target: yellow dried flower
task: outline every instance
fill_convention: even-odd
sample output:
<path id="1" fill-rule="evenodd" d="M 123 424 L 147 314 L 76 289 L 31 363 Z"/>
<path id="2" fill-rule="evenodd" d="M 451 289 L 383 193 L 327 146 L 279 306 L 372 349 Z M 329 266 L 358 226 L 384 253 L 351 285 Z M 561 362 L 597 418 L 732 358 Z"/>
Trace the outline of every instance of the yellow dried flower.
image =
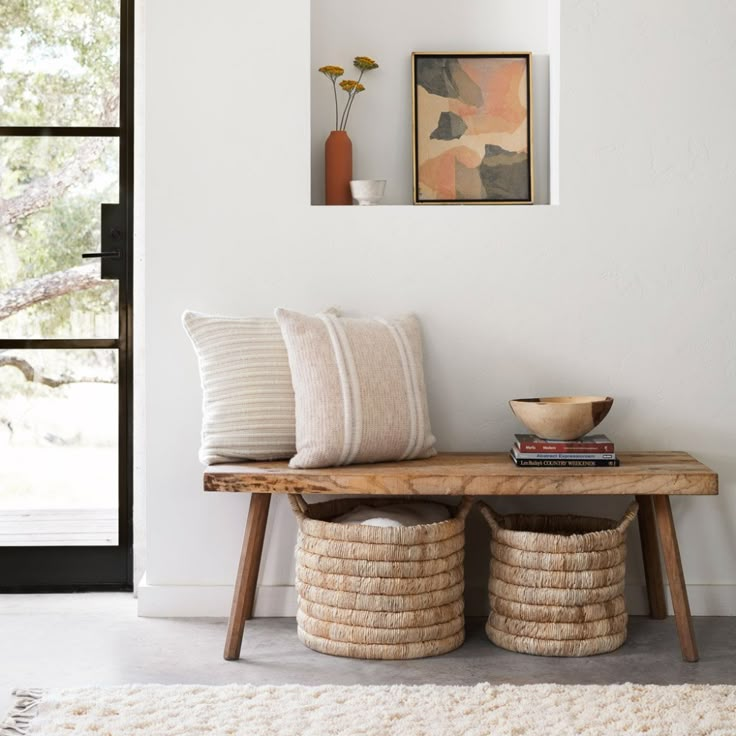
<path id="1" fill-rule="evenodd" d="M 344 68 L 332 65 L 320 67 L 318 71 L 323 74 L 332 82 L 335 108 L 335 130 L 345 131 L 348 120 L 356 95 L 361 92 L 365 91 L 365 86 L 360 83 L 365 72 L 378 68 L 378 64 L 368 56 L 359 56 L 354 58 L 353 65 L 361 71 L 357 80 L 343 80 L 338 83 L 347 94 L 341 116 L 339 113 L 339 108 L 337 92 L 337 79 L 344 74 Z"/>
<path id="2" fill-rule="evenodd" d="M 370 57 L 364 56 L 356 56 L 353 62 L 354 66 L 362 71 L 367 71 L 375 69 L 379 67 L 378 63 Z"/>
<path id="3" fill-rule="evenodd" d="M 328 77 L 332 79 L 333 81 L 344 74 L 344 69 L 341 67 L 333 65 L 328 65 L 319 68 L 318 71 Z"/>

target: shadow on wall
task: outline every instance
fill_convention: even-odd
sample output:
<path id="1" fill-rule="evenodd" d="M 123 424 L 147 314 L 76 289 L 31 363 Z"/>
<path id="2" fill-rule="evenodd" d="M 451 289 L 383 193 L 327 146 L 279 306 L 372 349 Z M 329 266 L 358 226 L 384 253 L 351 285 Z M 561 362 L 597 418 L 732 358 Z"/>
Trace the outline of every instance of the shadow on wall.
<path id="1" fill-rule="evenodd" d="M 269 585 L 294 585 L 295 579 L 295 559 L 297 528 L 296 520 L 285 495 L 276 495 L 272 497 L 269 518 L 267 527 L 262 560 L 262 565 L 267 565 L 272 572 L 270 575 L 264 568 L 261 573 L 261 580 L 270 580 Z M 283 579 L 284 573 L 288 570 L 288 579 Z M 307 497 L 309 503 L 313 503 L 312 497 Z M 326 499 L 317 497 L 317 501 Z"/>
<path id="2" fill-rule="evenodd" d="M 732 567 L 736 565 L 736 499 L 732 494 L 724 495 L 724 489 L 733 489 L 736 485 L 736 457 L 725 455 L 714 455 L 705 459 L 706 463 L 719 473 L 719 491 L 721 495 L 700 500 L 709 505 L 711 512 L 707 516 L 707 520 L 716 519 L 722 530 L 720 535 L 713 534 L 713 530 L 706 526 L 698 530 L 698 535 L 701 539 L 703 548 L 706 552 L 706 557 L 713 559 L 720 558 L 732 561 Z M 727 550 L 721 549 L 715 539 L 723 539 L 728 546 Z M 730 513 L 724 511 L 723 504 L 731 504 L 733 508 Z M 721 509 L 715 509 L 715 504 L 719 505 Z M 699 519 L 706 519 L 705 513 Z"/>

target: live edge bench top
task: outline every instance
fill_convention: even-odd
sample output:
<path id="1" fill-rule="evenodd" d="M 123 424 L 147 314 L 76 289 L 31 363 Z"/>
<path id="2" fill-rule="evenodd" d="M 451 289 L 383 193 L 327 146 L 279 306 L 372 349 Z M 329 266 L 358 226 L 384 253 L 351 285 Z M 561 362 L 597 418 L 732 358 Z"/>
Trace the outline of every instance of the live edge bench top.
<path id="1" fill-rule="evenodd" d="M 411 495 L 712 495 L 718 494 L 718 475 L 686 452 L 619 452 L 621 466 L 614 468 L 574 468 L 516 467 L 507 453 L 443 453 L 429 459 L 317 469 L 291 469 L 286 461 L 225 464 L 207 467 L 204 476 L 204 490 L 216 492 Z"/>

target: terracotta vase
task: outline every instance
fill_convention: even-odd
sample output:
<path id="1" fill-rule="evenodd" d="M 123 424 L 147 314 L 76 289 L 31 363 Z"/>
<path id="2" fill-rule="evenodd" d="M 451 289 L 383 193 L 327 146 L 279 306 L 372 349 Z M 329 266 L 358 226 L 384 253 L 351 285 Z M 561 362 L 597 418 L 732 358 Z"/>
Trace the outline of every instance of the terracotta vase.
<path id="1" fill-rule="evenodd" d="M 352 143 L 346 132 L 332 130 L 325 143 L 325 205 L 352 205 L 352 199 L 350 184 L 352 177 Z"/>

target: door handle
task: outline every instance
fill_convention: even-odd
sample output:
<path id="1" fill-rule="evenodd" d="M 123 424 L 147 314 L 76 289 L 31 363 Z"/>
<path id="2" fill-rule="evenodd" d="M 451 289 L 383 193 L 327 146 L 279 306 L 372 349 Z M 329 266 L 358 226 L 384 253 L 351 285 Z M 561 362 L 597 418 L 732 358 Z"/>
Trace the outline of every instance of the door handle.
<path id="1" fill-rule="evenodd" d="M 82 259 L 100 259 L 100 279 L 106 279 L 119 280 L 123 278 L 125 273 L 125 255 L 127 244 L 125 229 L 125 209 L 117 204 L 106 204 L 101 204 L 101 248 L 99 252 L 81 253 Z"/>
<path id="2" fill-rule="evenodd" d="M 88 253 L 83 253 L 82 256 L 83 259 L 99 258 L 112 258 L 119 259 L 121 255 L 120 249 L 113 251 L 107 251 Z"/>

